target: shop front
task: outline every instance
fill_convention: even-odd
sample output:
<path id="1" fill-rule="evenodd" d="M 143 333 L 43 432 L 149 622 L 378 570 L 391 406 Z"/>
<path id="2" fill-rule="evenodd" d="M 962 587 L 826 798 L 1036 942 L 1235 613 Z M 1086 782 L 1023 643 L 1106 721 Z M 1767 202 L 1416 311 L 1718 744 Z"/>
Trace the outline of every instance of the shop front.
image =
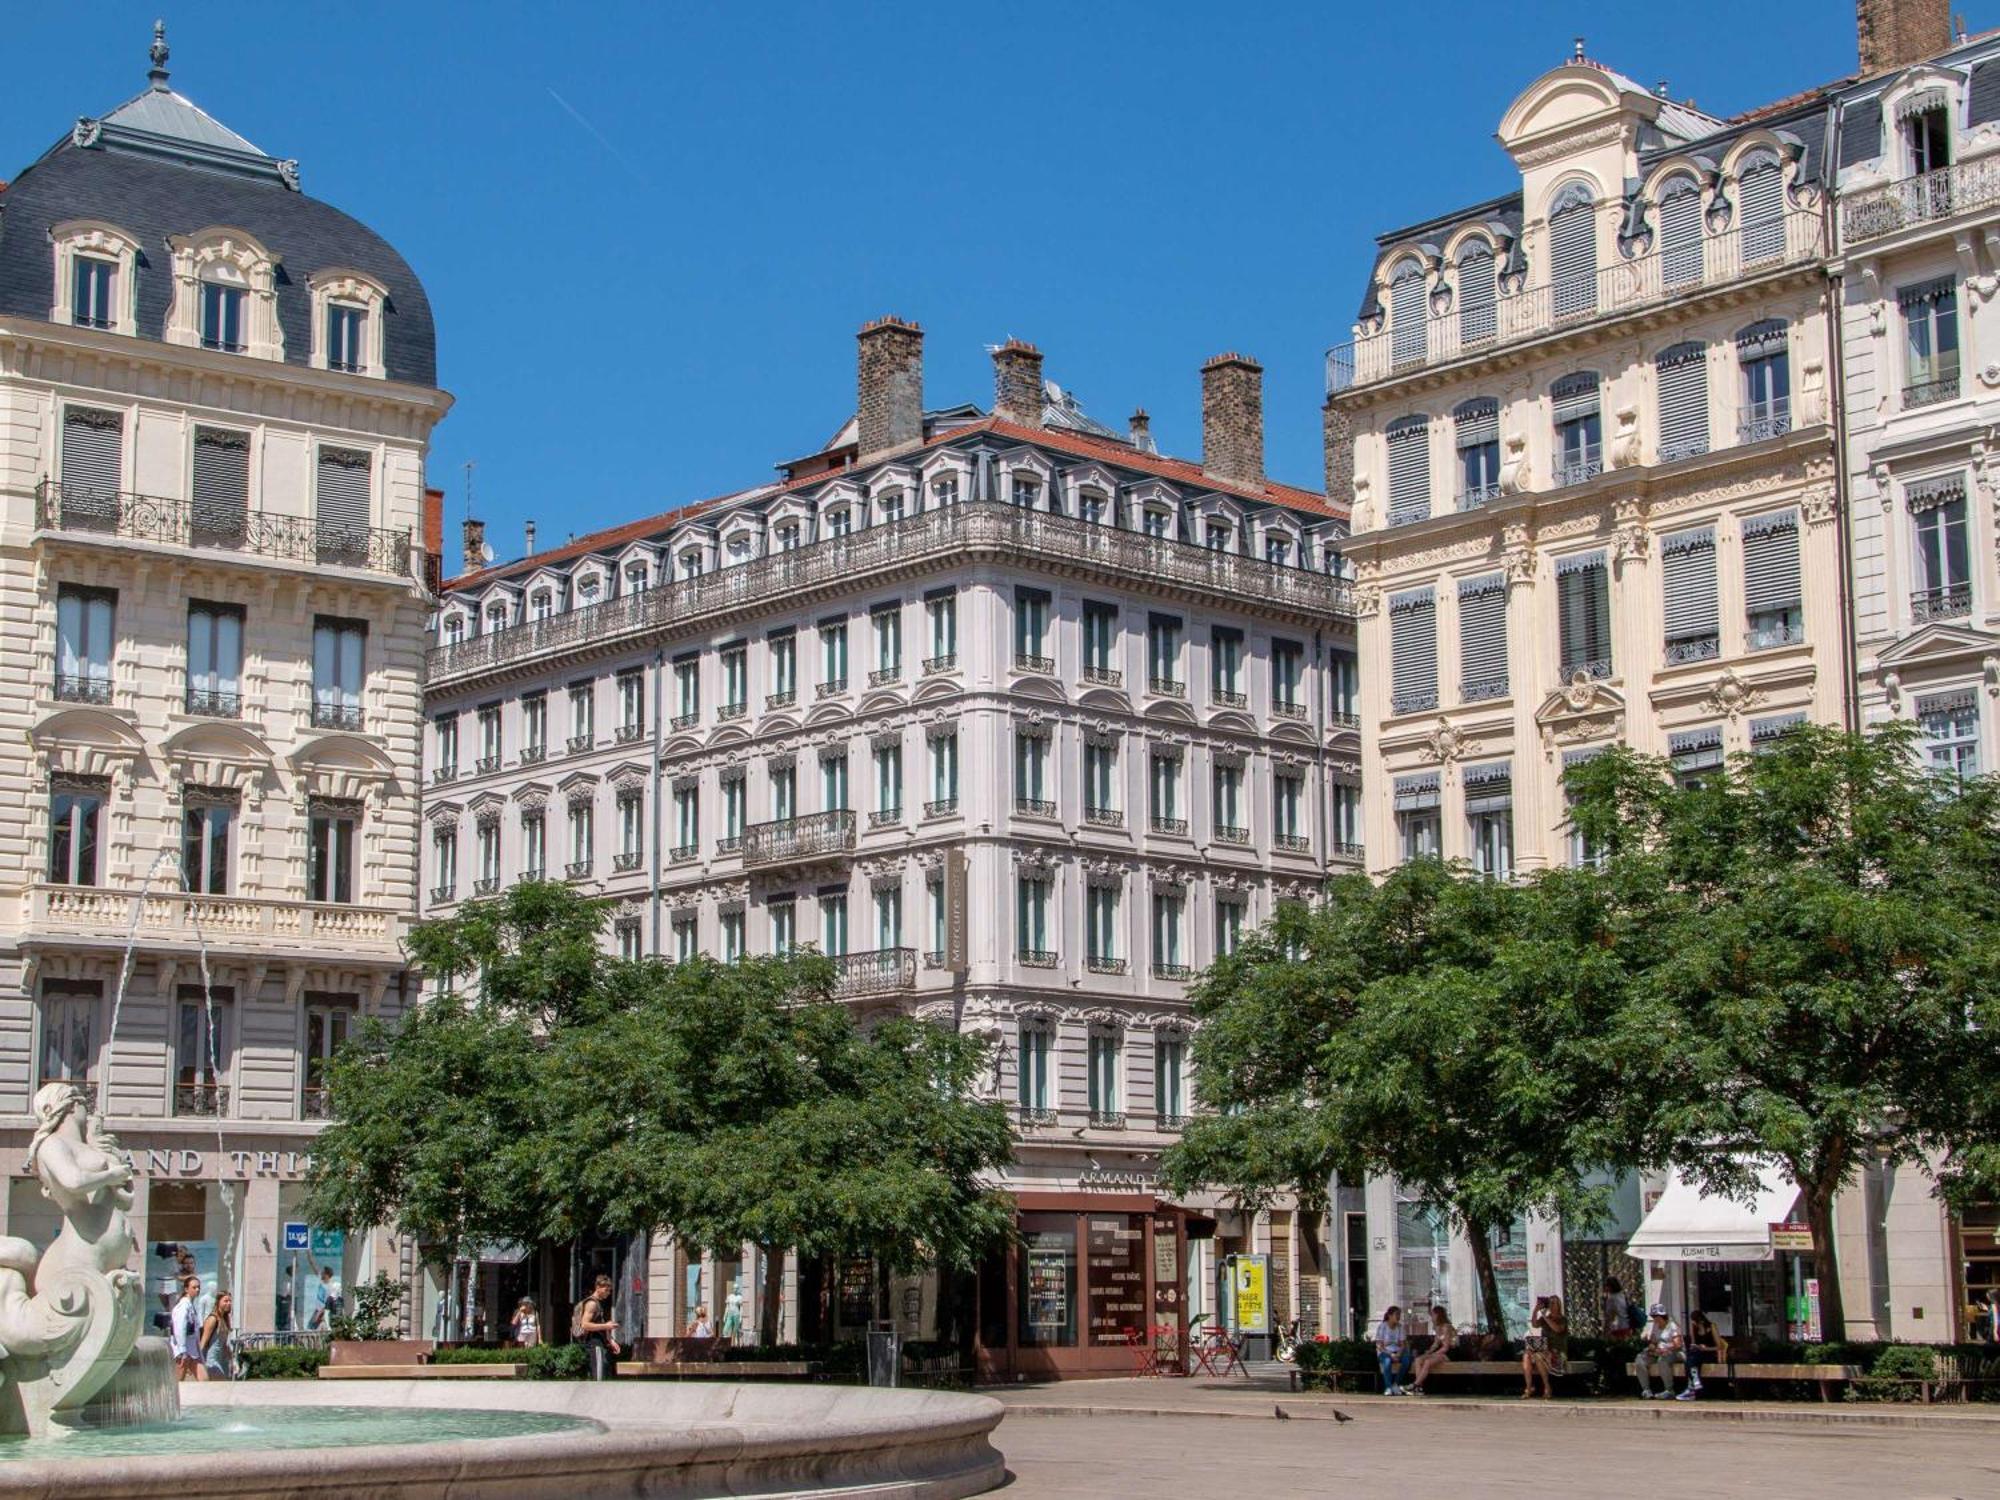
<path id="1" fill-rule="evenodd" d="M 1145 1194 L 1022 1192 L 1017 1195 L 1018 1240 L 986 1259 L 976 1280 L 975 1349 L 978 1378 L 984 1382 L 1136 1374 L 1148 1343 L 1185 1339 L 1188 1284 L 1188 1210 Z"/>
<path id="2" fill-rule="evenodd" d="M 1781 1168 L 1762 1166 L 1749 1202 L 1711 1195 L 1675 1172 L 1632 1236 L 1627 1253 L 1648 1266 L 1649 1300 L 1664 1304 L 1678 1320 L 1694 1310 L 1705 1312 L 1725 1338 L 1805 1342 L 1820 1337 L 1818 1274 L 1810 1231 L 1797 1221 L 1798 1190 Z"/>

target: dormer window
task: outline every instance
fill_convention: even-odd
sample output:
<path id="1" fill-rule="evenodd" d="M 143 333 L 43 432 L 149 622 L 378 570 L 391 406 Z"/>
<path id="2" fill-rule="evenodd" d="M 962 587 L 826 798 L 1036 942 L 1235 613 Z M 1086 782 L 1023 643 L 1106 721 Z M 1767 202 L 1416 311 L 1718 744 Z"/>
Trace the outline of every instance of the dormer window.
<path id="1" fill-rule="evenodd" d="M 852 511 L 845 507 L 829 512 L 827 519 L 827 529 L 830 536 L 838 537 L 848 535 L 852 528 Z"/>
<path id="2" fill-rule="evenodd" d="M 945 506 L 957 503 L 959 496 L 959 485 L 956 476 L 946 476 L 934 481 L 931 488 L 932 501 L 934 505 Z"/>
<path id="3" fill-rule="evenodd" d="M 897 521 L 904 517 L 904 494 L 899 490 L 883 497 L 880 503 L 881 520 L 885 522 Z"/>
<path id="4" fill-rule="evenodd" d="M 625 587 L 627 593 L 641 593 L 648 587 L 648 570 L 644 562 L 636 561 L 627 564 L 624 571 Z"/>
<path id="5" fill-rule="evenodd" d="M 545 621 L 551 617 L 554 611 L 553 593 L 546 588 L 535 592 L 530 598 L 530 618 L 536 622 Z"/>
<path id="6" fill-rule="evenodd" d="M 488 633 L 498 632 L 506 627 L 508 611 L 504 603 L 489 608 L 486 615 Z"/>
<path id="7" fill-rule="evenodd" d="M 1911 174 L 1921 175 L 1940 170 L 1950 164 L 1950 138 L 1948 104 L 1943 89 L 1927 88 L 1903 101 L 1897 111 L 1907 148 Z"/>
<path id="8" fill-rule="evenodd" d="M 576 591 L 579 599 L 585 603 L 595 602 L 599 594 L 600 582 L 597 574 L 588 574 L 577 580 Z"/>
<path id="9" fill-rule="evenodd" d="M 1206 527 L 1205 544 L 1208 549 L 1214 551 L 1227 551 L 1230 544 L 1230 528 L 1224 524 L 1211 523 Z"/>
<path id="10" fill-rule="evenodd" d="M 244 334 L 245 291 L 241 288 L 205 280 L 201 287 L 200 320 L 200 343 L 203 348 L 225 352 L 240 353 L 247 350 Z"/>
<path id="11" fill-rule="evenodd" d="M 776 533 L 778 551 L 785 552 L 794 550 L 801 545 L 801 525 L 795 521 L 778 526 Z"/>
<path id="12" fill-rule="evenodd" d="M 1092 491 L 1082 494 L 1080 511 L 1082 519 L 1089 524 L 1101 524 L 1105 517 L 1106 503 L 1102 494 Z"/>
<path id="13" fill-rule="evenodd" d="M 703 556 L 699 549 L 689 549 L 681 554 L 679 560 L 680 578 L 685 579 L 692 579 L 700 577 L 703 571 Z"/>
<path id="14" fill-rule="evenodd" d="M 1290 540 L 1282 535 L 1267 536 L 1265 543 L 1265 553 L 1266 561 L 1277 566 L 1286 566 L 1290 559 Z"/>
<path id="15" fill-rule="evenodd" d="M 463 640 L 465 622 L 462 616 L 454 614 L 447 617 L 444 623 L 445 644 L 455 646 Z"/>
<path id="16" fill-rule="evenodd" d="M 1017 475 L 1011 479 L 1010 496 L 1013 505 L 1032 510 L 1040 499 L 1041 487 L 1038 481 L 1029 477 Z"/>
<path id="17" fill-rule="evenodd" d="M 114 262 L 94 256 L 78 255 L 73 259 L 72 322 L 75 326 L 111 331 L 116 327 L 115 294 L 118 267 Z"/>
<path id="18" fill-rule="evenodd" d="M 1171 535 L 1171 514 L 1162 508 L 1149 507 L 1143 512 L 1142 528 L 1146 536 L 1165 539 Z"/>
<path id="19" fill-rule="evenodd" d="M 366 368 L 365 342 L 367 327 L 367 309 L 342 303 L 329 303 L 326 329 L 328 369 L 349 373 L 362 374 Z"/>

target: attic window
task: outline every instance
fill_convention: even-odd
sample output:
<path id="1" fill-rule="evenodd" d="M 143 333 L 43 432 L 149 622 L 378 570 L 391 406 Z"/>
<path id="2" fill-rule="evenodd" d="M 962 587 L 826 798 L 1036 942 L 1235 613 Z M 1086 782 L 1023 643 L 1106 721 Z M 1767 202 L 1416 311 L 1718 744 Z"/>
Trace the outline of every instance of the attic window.
<path id="1" fill-rule="evenodd" d="M 853 515 L 849 508 L 843 506 L 829 512 L 826 518 L 828 536 L 838 537 L 848 535 L 852 529 Z"/>
<path id="2" fill-rule="evenodd" d="M 128 335 L 137 333 L 132 313 L 134 280 L 138 257 L 136 241 L 111 225 L 90 221 L 73 221 L 55 225 L 49 233 L 55 257 L 53 283 L 57 297 L 51 311 L 52 322 Z"/>
<path id="3" fill-rule="evenodd" d="M 318 270 L 308 278 L 312 297 L 314 339 L 313 366 L 351 374 L 381 378 L 385 373 L 383 353 L 384 319 L 388 303 L 387 288 L 368 275 L 351 269 Z"/>
<path id="4" fill-rule="evenodd" d="M 72 322 L 76 326 L 110 331 L 115 325 L 115 291 L 118 267 L 115 262 L 92 256 L 78 255 L 74 258 L 73 311 Z"/>
<path id="5" fill-rule="evenodd" d="M 361 373 L 364 367 L 364 346 L 367 324 L 367 309 L 342 303 L 331 303 L 327 315 L 327 361 L 329 369 L 350 373 Z"/>
<path id="6" fill-rule="evenodd" d="M 1948 103 L 1942 88 L 1926 88 L 1906 99 L 1897 107 L 1897 118 L 1908 147 L 1911 174 L 1918 176 L 1943 169 L 1950 164 L 1950 135 Z"/>
<path id="7" fill-rule="evenodd" d="M 704 566 L 703 553 L 698 549 L 692 548 L 681 553 L 679 558 L 680 576 L 684 579 L 692 579 L 701 576 Z"/>
<path id="8" fill-rule="evenodd" d="M 554 611 L 553 593 L 547 589 L 540 589 L 530 596 L 530 618 L 537 622 L 546 620 L 551 617 Z"/>
<path id="9" fill-rule="evenodd" d="M 625 588 L 627 593 L 642 593 L 648 586 L 648 568 L 644 561 L 634 561 L 626 564 L 624 571 Z"/>
<path id="10" fill-rule="evenodd" d="M 201 287 L 200 318 L 200 340 L 202 348 L 233 353 L 247 352 L 247 345 L 244 339 L 244 314 L 246 295 L 243 289 L 205 280 Z"/>
<path id="11" fill-rule="evenodd" d="M 577 581 L 576 590 L 578 597 L 585 602 L 595 601 L 599 594 L 600 582 L 599 576 L 593 573 L 584 575 Z"/>

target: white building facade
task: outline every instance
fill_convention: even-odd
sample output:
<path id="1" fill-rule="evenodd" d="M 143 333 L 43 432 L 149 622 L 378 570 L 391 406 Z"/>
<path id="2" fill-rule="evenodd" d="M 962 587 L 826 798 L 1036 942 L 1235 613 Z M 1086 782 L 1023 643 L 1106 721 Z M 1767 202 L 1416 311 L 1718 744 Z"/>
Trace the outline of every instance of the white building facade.
<path id="1" fill-rule="evenodd" d="M 304 1326 L 298 1289 L 315 1255 L 347 1278 L 399 1267 L 386 1240 L 311 1238 L 304 1256 L 284 1249 L 324 1101 L 322 1064 L 362 1015 L 393 1013 L 406 990 L 400 942 L 415 911 L 422 650 L 429 604 L 423 465 L 429 432 L 444 413 L 425 292 L 401 256 L 361 224 L 300 192 L 296 164 L 271 159 L 168 87 L 164 39 L 156 34 L 148 89 L 102 118 L 86 118 L 0 191 L 0 640 L 10 732 L 0 747 L 10 810 L 0 866 L 0 1146 L 18 1165 L 38 1088 L 65 1079 L 91 1091 L 141 1168 L 133 1228 L 162 1287 L 184 1259 L 236 1295 L 238 1327 L 253 1334 Z M 4 1201 L 5 1230 L 40 1240 L 58 1227 L 35 1183 L 16 1169 Z"/>
<path id="2" fill-rule="evenodd" d="M 1210 1249 L 1162 1196 L 1156 1163 L 1190 1108 L 1188 978 L 1241 933 L 1361 859 L 1352 631 L 1338 562 L 1346 515 L 1322 496 L 1264 479 L 1259 370 L 1235 355 L 1204 368 L 1204 463 L 1157 454 L 1142 416 L 1121 436 L 1091 422 L 1042 377 L 1040 353 L 1016 342 L 997 350 L 995 409 L 922 410 L 921 332 L 890 318 L 861 331 L 858 419 L 781 481 L 457 578 L 444 591 L 427 681 L 426 805 L 430 915 L 539 873 L 616 901 L 612 940 L 626 957 L 740 956 L 814 945 L 841 965 L 840 993 L 859 1009 L 913 1012 L 994 1042 L 993 1089 L 1017 1111 L 1023 1250 L 978 1278 L 981 1365 L 989 1375 L 1127 1368 L 1124 1331 L 1154 1318 L 1093 1261 L 1147 1247 L 1145 1293 L 1164 1322 L 1209 1284 Z M 647 1327 L 668 1332 L 763 1277 L 749 1262 L 702 1263 L 651 1245 Z M 789 1317 L 853 1327 L 876 1315 L 867 1289 L 798 1283 Z M 1272 1218 L 1223 1222 L 1244 1249 L 1271 1249 Z M 895 1316 L 928 1327 L 935 1282 L 901 1294 Z M 1276 1254 L 1289 1265 L 1300 1226 L 1279 1210 Z M 960 938 L 948 913 L 961 879 L 966 920 Z"/>

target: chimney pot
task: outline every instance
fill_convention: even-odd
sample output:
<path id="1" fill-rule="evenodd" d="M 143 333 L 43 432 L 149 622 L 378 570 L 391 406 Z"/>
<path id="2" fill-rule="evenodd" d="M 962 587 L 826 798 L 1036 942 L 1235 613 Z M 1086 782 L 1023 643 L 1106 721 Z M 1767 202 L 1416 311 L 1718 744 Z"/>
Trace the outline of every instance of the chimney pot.
<path id="1" fill-rule="evenodd" d="M 869 321 L 857 333 L 857 460 L 865 463 L 875 456 L 922 442 L 923 333 L 919 325 L 891 315 Z"/>
<path id="2" fill-rule="evenodd" d="M 1857 0 L 1857 38 L 1860 68 L 1863 75 L 1905 66 L 1950 46 L 1952 38 L 1950 0 Z"/>
<path id="3" fill-rule="evenodd" d="M 1132 414 L 1129 420 L 1129 440 L 1135 449 L 1145 452 L 1157 452 L 1150 430 L 1150 416 L 1144 408 L 1138 408 Z"/>
<path id="4" fill-rule="evenodd" d="M 467 517 L 462 526 L 463 570 L 467 572 L 475 571 L 485 566 L 485 522 Z"/>
<path id="5" fill-rule="evenodd" d="M 1210 476 L 1260 490 L 1265 483 L 1262 395 L 1262 367 L 1254 360 L 1232 351 L 1209 360 L 1202 368 L 1203 471 Z"/>
<path id="6" fill-rule="evenodd" d="M 536 550 L 536 523 L 532 520 L 528 520 L 525 524 L 525 556 L 532 556 Z"/>
<path id="7" fill-rule="evenodd" d="M 994 415 L 1019 426 L 1041 427 L 1045 398 L 1042 370 L 1043 356 L 1034 344 L 1010 337 L 1005 343 L 994 349 L 995 387 Z"/>

